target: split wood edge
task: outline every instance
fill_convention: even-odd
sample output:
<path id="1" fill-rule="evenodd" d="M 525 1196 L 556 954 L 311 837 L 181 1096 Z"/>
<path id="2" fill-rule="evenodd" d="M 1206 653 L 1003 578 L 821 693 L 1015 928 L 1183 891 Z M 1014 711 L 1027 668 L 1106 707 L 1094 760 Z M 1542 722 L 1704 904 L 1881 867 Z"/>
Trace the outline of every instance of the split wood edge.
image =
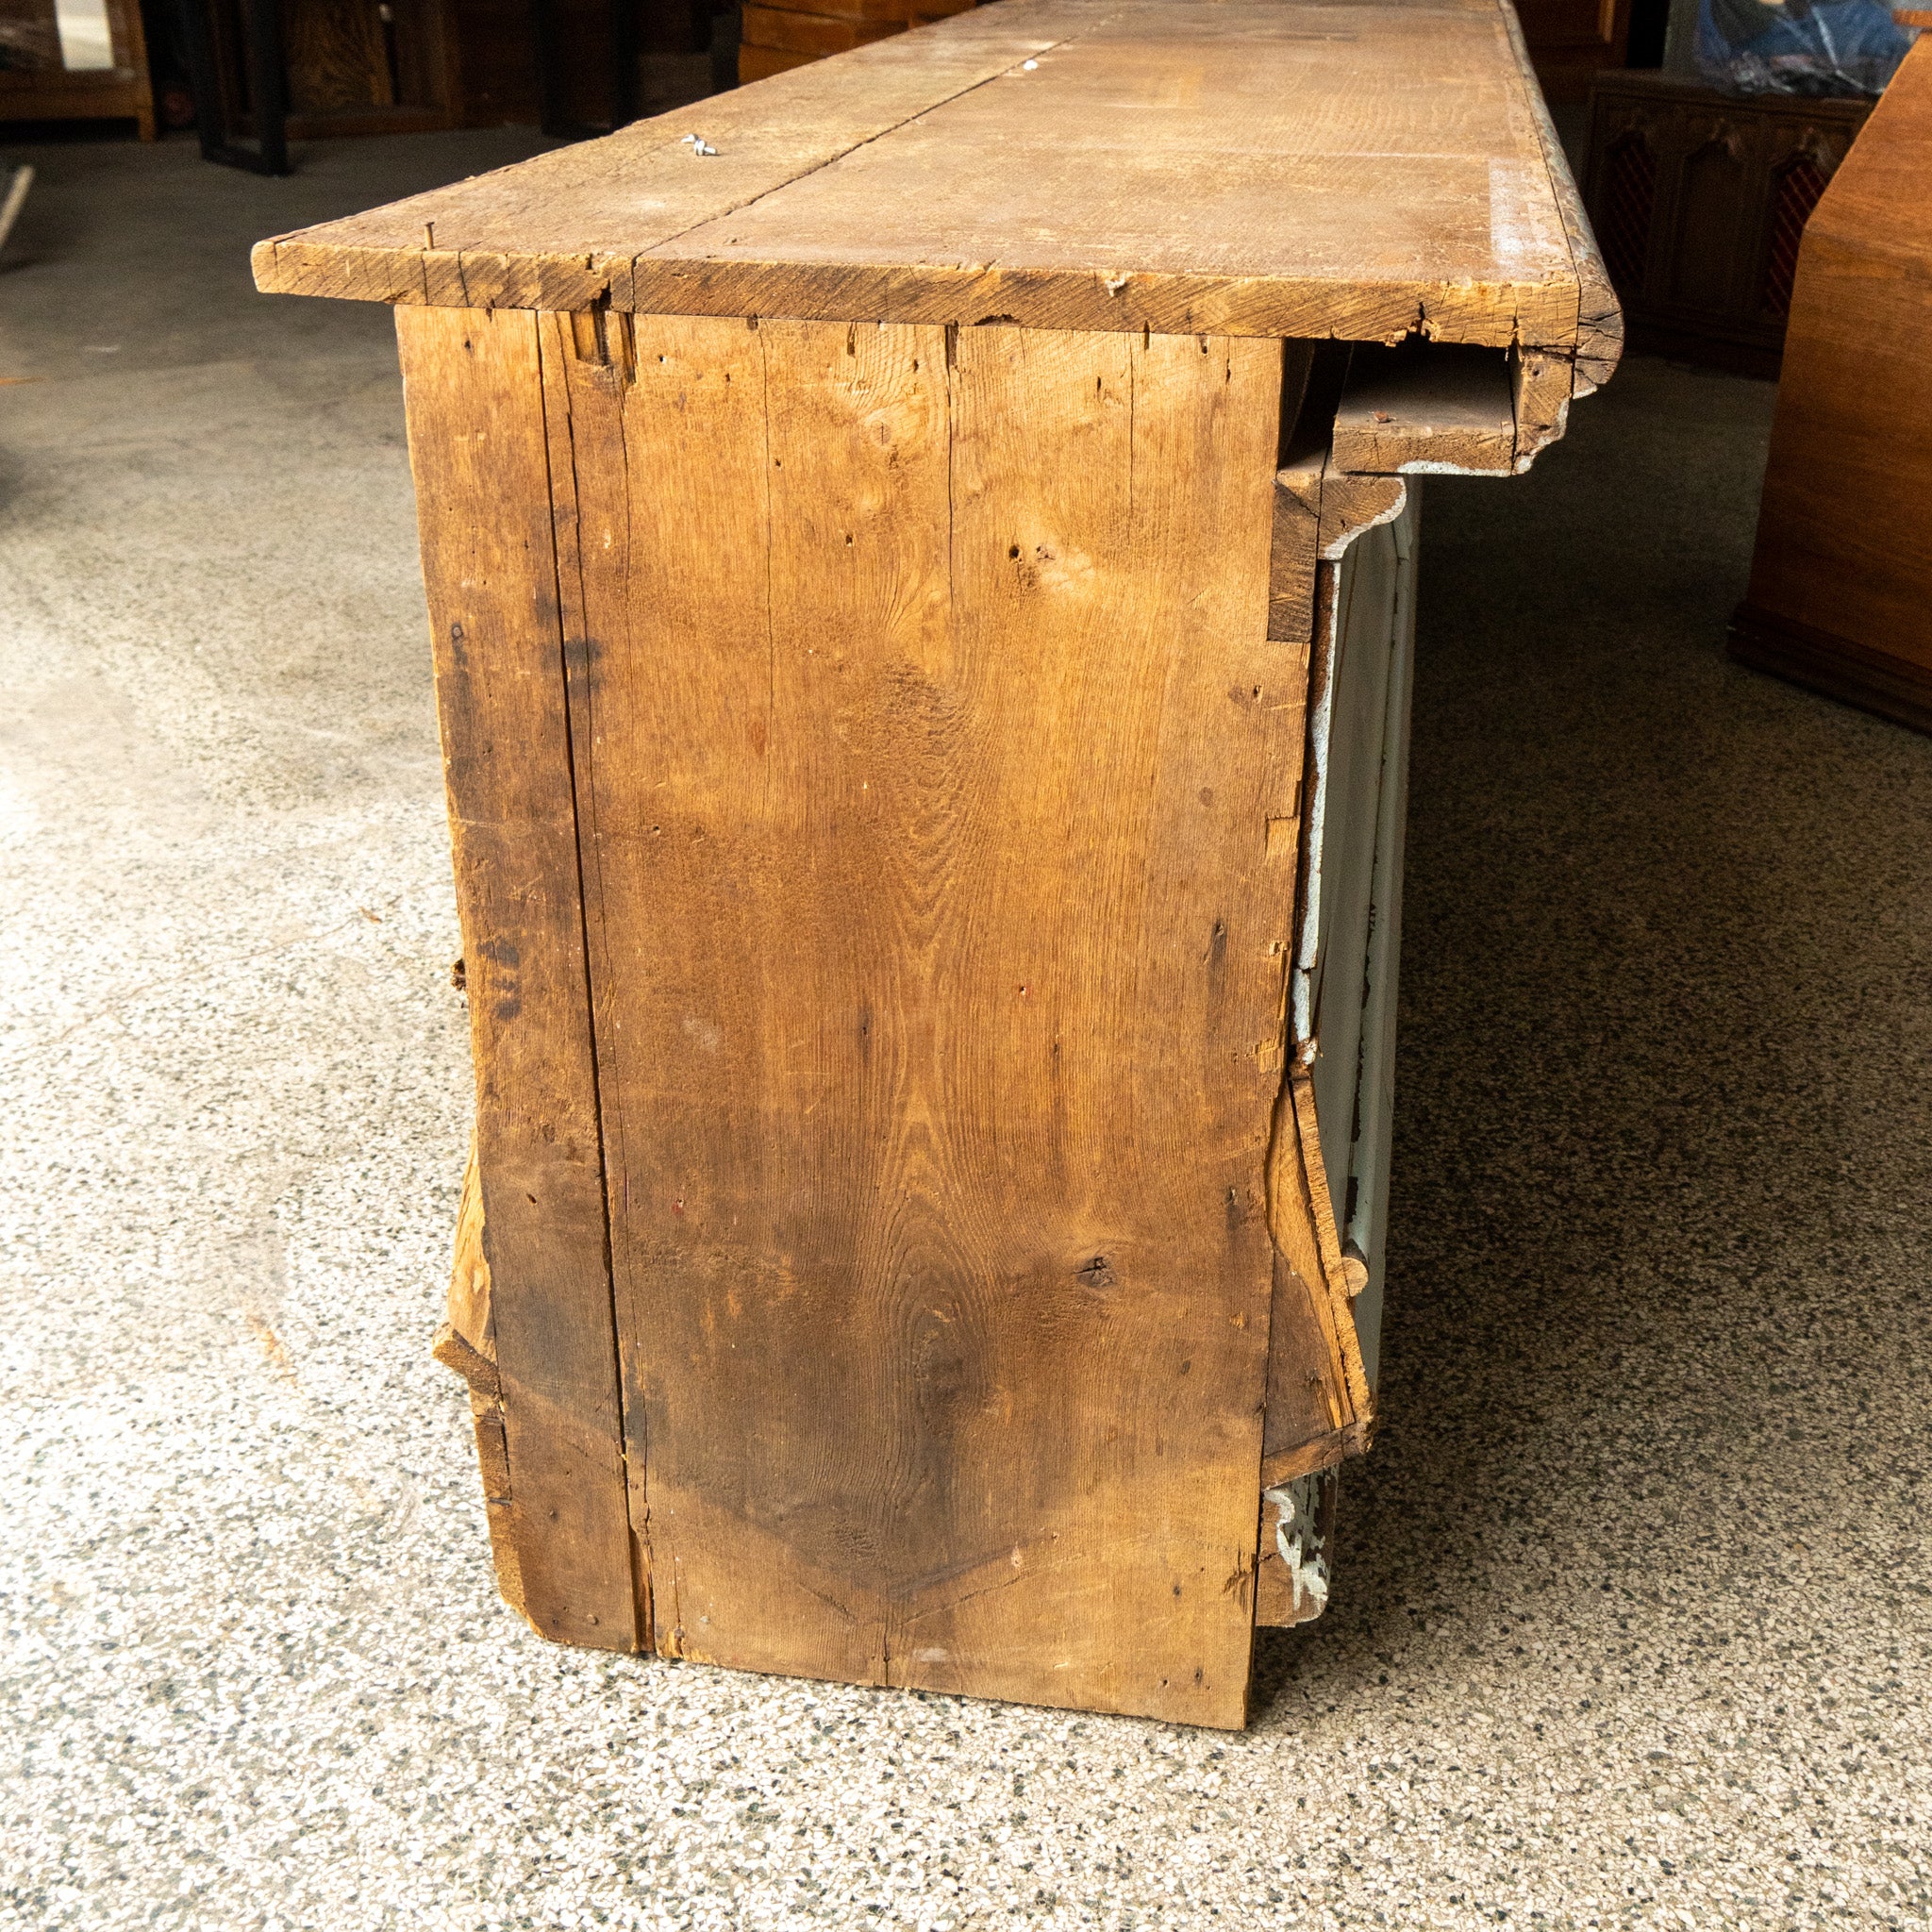
<path id="1" fill-rule="evenodd" d="M 475 1139 L 473 1131 L 461 1189 L 447 1303 L 447 1318 L 434 1337 L 431 1357 L 461 1376 L 468 1388 L 492 1556 L 503 1595 L 511 1606 L 526 1617 L 520 1566 L 509 1522 L 510 1484 L 501 1385 L 497 1365 L 491 1274 L 483 1244 L 483 1210 Z"/>

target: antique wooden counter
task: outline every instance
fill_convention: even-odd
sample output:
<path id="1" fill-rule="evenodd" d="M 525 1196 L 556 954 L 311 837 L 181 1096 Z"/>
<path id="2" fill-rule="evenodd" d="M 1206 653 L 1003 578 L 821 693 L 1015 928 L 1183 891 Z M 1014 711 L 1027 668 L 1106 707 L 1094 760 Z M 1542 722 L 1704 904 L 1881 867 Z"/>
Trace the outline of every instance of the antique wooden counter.
<path id="1" fill-rule="evenodd" d="M 260 288 L 395 303 L 436 658 L 478 1084 L 476 1145 L 442 1357 L 469 1376 L 504 1591 L 551 1638 L 737 1666 L 1240 1725 L 1254 1627 L 1321 1608 L 1334 1466 L 1370 1438 L 1386 1177 L 1415 524 L 1406 474 L 1521 471 L 1616 358 L 1620 323 L 1506 5 L 1217 0 L 1009 0 L 476 180 L 258 246 Z"/>

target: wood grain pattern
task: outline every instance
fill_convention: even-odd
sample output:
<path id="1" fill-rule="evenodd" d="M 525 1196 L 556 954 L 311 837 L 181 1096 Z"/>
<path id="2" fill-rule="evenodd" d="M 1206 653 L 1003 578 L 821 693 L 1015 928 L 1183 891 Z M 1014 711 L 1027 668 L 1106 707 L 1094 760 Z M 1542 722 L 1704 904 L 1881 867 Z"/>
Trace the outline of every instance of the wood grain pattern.
<path id="1" fill-rule="evenodd" d="M 1568 245 L 1579 300 L 1573 341 L 1559 344 L 1527 333 L 1519 340 L 1520 348 L 1566 348 L 1574 353 L 1574 394 L 1587 395 L 1607 381 L 1623 353 L 1624 316 L 1541 88 L 1530 84 L 1512 99 L 1512 134 L 1523 125 L 1516 117 L 1525 112 L 1543 159 L 1554 207 Z M 1531 63 L 1521 23 L 1509 0 L 1496 0 L 1500 24 L 1521 71 L 1527 75 Z"/>
<path id="2" fill-rule="evenodd" d="M 1514 471 L 1524 473 L 1541 451 L 1561 438 L 1567 427 L 1568 410 L 1576 388 L 1573 358 L 1550 352 L 1531 350 L 1519 352 L 1512 358 L 1509 375 L 1514 433 Z"/>
<path id="3" fill-rule="evenodd" d="M 1441 340 L 1579 353 L 1578 379 L 1599 380 L 1614 358 L 1614 309 L 1505 4 L 1317 4 L 1306 0 L 1007 0 L 507 171 L 261 244 L 255 259 L 260 288 L 408 303 L 584 308 L 598 302 L 642 312 L 975 324 L 993 318 L 1052 329 L 1395 341 L 1420 329 Z M 695 130 L 719 150 L 700 163 L 680 138 Z"/>
<path id="4" fill-rule="evenodd" d="M 645 318 L 544 334 L 551 424 L 568 423 L 572 501 L 560 513 L 600 1073 L 624 1357 L 660 1651 L 741 1665 L 1239 1724 L 1244 1706 L 1272 1251 L 1265 1191 L 1293 866 L 1269 855 L 1268 822 L 1292 814 L 1301 740 L 1300 658 L 1265 636 L 1280 348 L 1250 341 Z"/>
<path id="5" fill-rule="evenodd" d="M 437 679 L 477 1084 L 477 1154 L 507 1458 L 508 1525 L 525 1613 L 543 1635 L 608 1648 L 636 1647 L 636 1599 L 625 1495 L 618 1391 L 552 520 L 535 316 L 424 309 L 397 315 Z"/>
<path id="6" fill-rule="evenodd" d="M 1733 626 L 1733 653 L 1749 661 L 1921 728 L 1932 727 L 1932 566 L 1925 536 L 1932 484 L 1932 210 L 1924 187 L 1932 175 L 1932 37 L 1919 38 L 1830 182 L 1807 225 L 1799 258 L 1749 590 Z"/>

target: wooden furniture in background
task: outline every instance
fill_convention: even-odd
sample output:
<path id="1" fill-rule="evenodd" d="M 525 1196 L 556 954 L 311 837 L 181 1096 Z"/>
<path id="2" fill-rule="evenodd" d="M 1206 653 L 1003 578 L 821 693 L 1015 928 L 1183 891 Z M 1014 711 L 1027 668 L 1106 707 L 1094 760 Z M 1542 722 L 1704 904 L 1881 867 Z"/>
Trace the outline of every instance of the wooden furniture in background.
<path id="1" fill-rule="evenodd" d="M 202 0 L 209 18 L 215 111 L 203 119 L 257 137 L 256 100 L 263 93 L 257 42 L 261 21 L 279 41 L 286 139 L 295 140 L 523 123 L 563 136 L 582 136 L 629 123 L 641 110 L 644 47 L 694 39 L 690 8 L 671 0 L 276 0 L 266 16 L 260 0 Z"/>
<path id="2" fill-rule="evenodd" d="M 1539 81 L 1548 100 L 1563 103 L 1583 102 L 1596 75 L 1624 67 L 1630 39 L 1631 0 L 1521 0 L 1518 8 L 1522 28 Z"/>
<path id="3" fill-rule="evenodd" d="M 1589 145 L 1583 183 L 1586 205 L 1624 308 L 1632 347 L 1760 375 L 1776 375 L 1804 225 L 1871 109 L 1865 99 L 1730 95 L 1688 86 L 1655 72 L 1600 75 L 1591 88 Z"/>
<path id="4" fill-rule="evenodd" d="M 469 1380 L 504 1593 L 554 1639 L 753 1668 L 1239 1726 L 1256 1624 L 1305 1619 L 1325 1599 L 1335 1467 L 1368 1444 L 1379 1320 L 1416 525 L 1410 474 L 1523 470 L 1616 360 L 1619 319 L 1508 8 L 1231 0 L 1011 0 L 489 176 L 258 246 L 258 287 L 395 304 L 436 659 L 478 1085 L 475 1162 L 441 1355 Z"/>
<path id="5" fill-rule="evenodd" d="M 97 50 L 108 65 L 66 65 L 54 0 L 0 0 L 0 123 L 97 119 L 132 119 L 142 141 L 156 139 L 156 123 L 147 53 L 138 0 L 103 0 L 106 46 Z"/>
<path id="6" fill-rule="evenodd" d="M 265 8 L 258 0 L 205 0 L 206 30 L 210 43 L 207 76 L 194 76 L 198 117 L 203 139 L 225 142 L 230 129 L 275 146 L 258 110 L 264 99 L 281 101 L 283 140 L 431 131 L 463 124 L 466 104 L 452 0 L 275 0 Z M 210 154 L 210 158 L 243 158 L 237 155 Z M 533 93 L 527 118 L 536 119 Z"/>
<path id="7" fill-rule="evenodd" d="M 977 0 L 747 0 L 742 8 L 738 71 L 741 83 L 747 83 L 970 9 Z"/>
<path id="8" fill-rule="evenodd" d="M 1927 731 L 1932 727 L 1932 34 L 1921 35 L 1818 204 L 1800 250 L 1750 586 L 1732 625 L 1731 652 L 1740 659 Z M 1907 20 L 1932 27 L 1931 13 Z"/>

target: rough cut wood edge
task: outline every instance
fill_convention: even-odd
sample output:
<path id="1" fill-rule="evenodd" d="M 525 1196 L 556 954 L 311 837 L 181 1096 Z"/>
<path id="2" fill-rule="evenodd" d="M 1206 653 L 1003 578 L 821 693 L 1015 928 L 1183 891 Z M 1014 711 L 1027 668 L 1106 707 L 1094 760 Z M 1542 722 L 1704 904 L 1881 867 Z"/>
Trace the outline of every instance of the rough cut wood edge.
<path id="1" fill-rule="evenodd" d="M 439 1328 L 432 1343 L 431 1357 L 461 1376 L 467 1385 L 493 1562 L 504 1598 L 528 1621 L 523 1580 L 512 1529 L 509 1475 L 500 1379 L 497 1371 L 489 1267 L 484 1249 L 482 1194 L 478 1176 L 475 1135 L 473 1130 L 458 1208 L 446 1320 Z"/>
<path id="2" fill-rule="evenodd" d="M 1290 1082 L 1305 1188 L 1310 1208 L 1332 1320 L 1341 1342 L 1341 1357 L 1356 1423 L 1368 1423 L 1374 1416 L 1374 1400 L 1355 1328 L 1353 1304 L 1340 1237 L 1329 1194 L 1317 1122 L 1312 1078 L 1307 1068 L 1298 1065 L 1291 1069 Z"/>
<path id="3" fill-rule="evenodd" d="M 1576 284 L 1578 306 L 1572 343 L 1562 344 L 1524 336 L 1519 347 L 1574 347 L 1573 396 L 1588 395 L 1609 379 L 1622 355 L 1624 332 L 1623 314 L 1584 208 L 1579 192 L 1541 91 L 1532 78 L 1534 68 L 1515 8 L 1508 0 L 1495 0 L 1516 60 L 1520 85 L 1536 127 L 1554 197 L 1569 242 Z"/>
<path id="4" fill-rule="evenodd" d="M 447 1301 L 448 1324 L 476 1355 L 493 1364 L 497 1358 L 490 1271 L 484 1245 L 483 1199 L 477 1160 L 476 1137 L 473 1128 L 461 1187 Z"/>
<path id="5" fill-rule="evenodd" d="M 1267 1196 L 1270 1232 L 1292 1279 L 1306 1298 L 1326 1350 L 1331 1373 L 1323 1378 L 1333 1435 L 1339 1436 L 1372 1418 L 1372 1400 L 1344 1285 L 1339 1297 L 1330 1277 L 1315 1188 L 1326 1189 L 1320 1170 L 1320 1147 L 1305 1136 L 1302 1110 L 1296 1104 L 1296 1080 L 1292 1071 L 1285 1077 L 1277 1101 L 1268 1163 Z M 1278 1454 L 1292 1454 L 1302 1445 L 1294 1444 Z M 1329 1240 L 1334 1239 L 1331 1212 Z"/>
<path id="6" fill-rule="evenodd" d="M 1338 1465 L 1345 1459 L 1365 1453 L 1373 1444 L 1374 1418 L 1367 1418 L 1282 1452 L 1264 1457 L 1261 1465 L 1261 1486 L 1266 1489 Z"/>
<path id="7" fill-rule="evenodd" d="M 1338 563 L 1349 546 L 1368 529 L 1391 522 L 1400 515 L 1407 501 L 1407 487 L 1400 475 L 1360 475 L 1342 470 L 1330 460 L 1324 473 L 1321 502 L 1320 556 L 1324 563 Z"/>
<path id="8" fill-rule="evenodd" d="M 1540 282 L 1462 285 L 1401 280 L 1366 289 L 1348 283 L 1295 277 L 1182 275 L 1171 273 L 1078 276 L 1058 271 L 809 265 L 593 255 L 526 257 L 482 251 L 398 250 L 314 243 L 296 236 L 258 242 L 251 259 L 258 291 L 410 306 L 568 310 L 602 306 L 636 313 L 972 325 L 993 325 L 1101 333 L 1211 334 L 1397 343 L 1419 334 L 1434 341 L 1507 349 L 1524 342 L 1564 349 L 1573 338 L 1575 291 Z"/>
<path id="9" fill-rule="evenodd" d="M 1512 356 L 1510 373 L 1514 425 L 1514 473 L 1521 474 L 1530 469 L 1536 456 L 1566 434 L 1569 407 L 1576 389 L 1574 358 L 1553 351 L 1525 349 Z"/>
<path id="10" fill-rule="evenodd" d="M 1332 450 L 1335 475 L 1365 478 L 1401 474 L 1507 475 L 1527 472 L 1538 454 L 1565 435 L 1574 382 L 1574 358 L 1556 350 L 1518 349 L 1493 366 L 1476 350 L 1446 345 L 1441 352 L 1417 345 L 1381 371 L 1362 367 L 1359 353 L 1336 418 Z M 1388 502 L 1357 489 L 1356 504 L 1336 505 L 1324 553 L 1337 557 L 1360 531 L 1388 516 Z"/>

